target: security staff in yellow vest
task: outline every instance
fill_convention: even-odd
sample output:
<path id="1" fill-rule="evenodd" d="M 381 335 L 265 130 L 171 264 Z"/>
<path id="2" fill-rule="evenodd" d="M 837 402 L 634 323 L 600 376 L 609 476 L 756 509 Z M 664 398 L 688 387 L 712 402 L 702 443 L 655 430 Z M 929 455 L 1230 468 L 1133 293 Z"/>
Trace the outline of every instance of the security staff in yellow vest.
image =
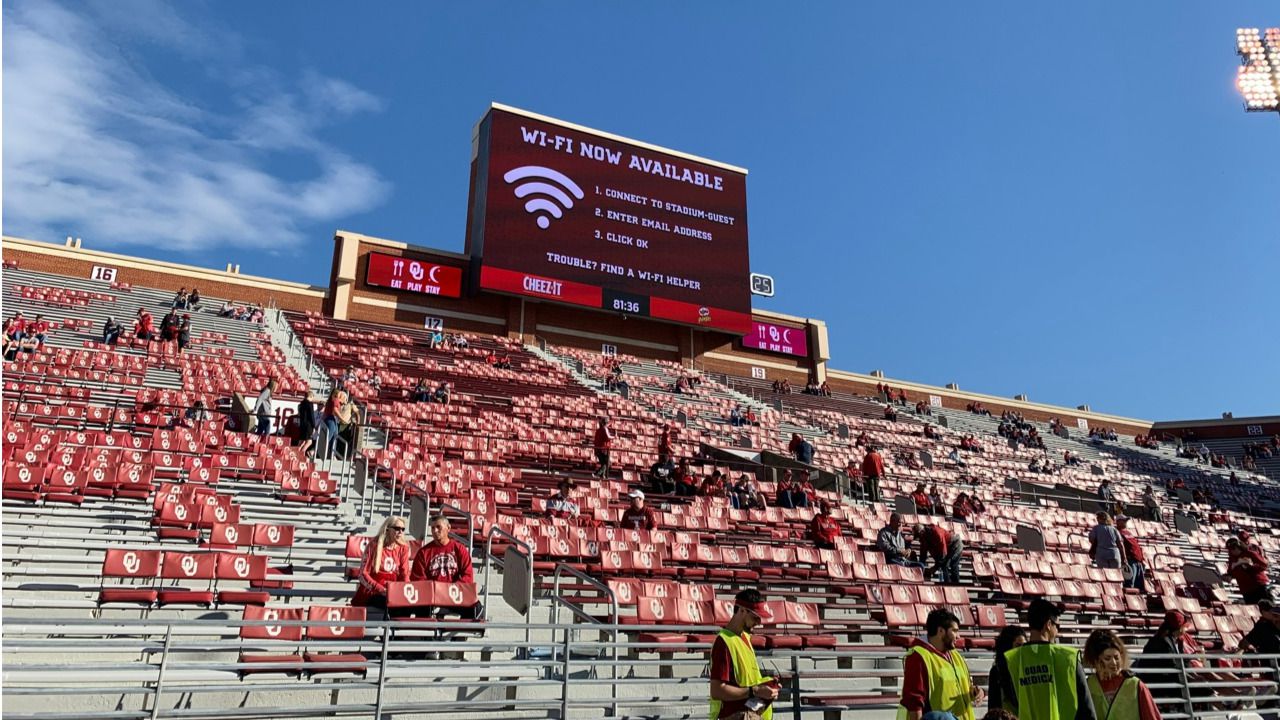
<path id="1" fill-rule="evenodd" d="M 773 620 L 773 613 L 757 589 L 746 589 L 735 595 L 734 614 L 713 642 L 710 681 L 710 720 L 727 720 L 731 718 L 758 717 L 764 720 L 771 720 L 773 714 L 771 704 L 779 695 L 779 683 L 774 679 L 761 674 L 751 641 L 750 631 L 765 622 Z"/>
<path id="2" fill-rule="evenodd" d="M 975 720 L 975 708 L 985 696 L 985 691 L 973 684 L 966 663 L 957 648 L 960 635 L 959 618 L 952 612 L 944 608 L 937 608 L 930 612 L 926 620 L 927 642 L 914 638 L 904 659 L 904 675 L 902 699 L 898 708 L 897 720 Z"/>
<path id="3" fill-rule="evenodd" d="M 1108 720 L 1162 720 L 1162 716 L 1147 686 L 1129 670 L 1129 659 L 1126 647 L 1113 630 L 1099 629 L 1092 632 L 1086 641 L 1083 653 L 1084 663 L 1095 671 L 1088 679 L 1088 688 L 1099 717 Z"/>
<path id="4" fill-rule="evenodd" d="M 1000 681 L 994 684 L 989 707 L 1006 709 L 1015 712 L 1020 720 L 1097 720 L 1093 701 L 1088 689 L 1082 665 L 1075 649 L 1055 644 L 1059 628 L 1059 618 L 1065 609 L 1060 605 L 1038 598 L 1031 602 L 1028 610 L 1029 642 L 997 657 L 994 670 Z"/>

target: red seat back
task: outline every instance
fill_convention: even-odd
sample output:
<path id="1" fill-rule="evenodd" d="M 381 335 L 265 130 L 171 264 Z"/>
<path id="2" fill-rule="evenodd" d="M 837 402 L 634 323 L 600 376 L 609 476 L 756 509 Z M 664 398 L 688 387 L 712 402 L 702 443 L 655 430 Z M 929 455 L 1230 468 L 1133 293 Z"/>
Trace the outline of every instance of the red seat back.
<path id="1" fill-rule="evenodd" d="M 214 578 L 215 558 L 214 553 L 189 553 L 165 551 L 161 565 L 160 577 L 167 579 L 203 579 L 208 580 Z"/>
<path id="2" fill-rule="evenodd" d="M 281 621 L 277 624 L 253 625 L 242 625 L 240 631 L 240 637 L 248 639 L 263 639 L 293 641 L 301 640 L 303 636 L 303 628 L 300 624 L 304 617 L 302 608 L 286 608 L 245 606 L 243 618 L 246 621 Z"/>
<path id="3" fill-rule="evenodd" d="M 254 582 L 264 580 L 266 576 L 268 557 L 261 555 L 252 555 L 244 553 L 236 553 L 221 552 L 215 553 L 216 559 L 215 577 L 221 580 L 240 580 L 248 582 Z"/>
<path id="4" fill-rule="evenodd" d="M 340 606 L 311 606 L 308 611 L 307 619 L 312 622 L 364 622 L 366 618 L 366 608 L 362 607 Z M 344 639 L 351 640 L 363 638 L 365 633 L 363 625 L 309 625 L 306 630 L 306 638 L 313 640 L 337 640 Z"/>
<path id="5" fill-rule="evenodd" d="M 105 577 L 137 577 L 154 578 L 160 567 L 162 552 L 157 550 L 137 550 L 113 548 L 106 550 L 101 574 Z"/>
<path id="6" fill-rule="evenodd" d="M 254 546 L 263 547 L 291 547 L 294 539 L 294 526 L 258 523 L 254 527 L 254 532 L 252 541 Z"/>

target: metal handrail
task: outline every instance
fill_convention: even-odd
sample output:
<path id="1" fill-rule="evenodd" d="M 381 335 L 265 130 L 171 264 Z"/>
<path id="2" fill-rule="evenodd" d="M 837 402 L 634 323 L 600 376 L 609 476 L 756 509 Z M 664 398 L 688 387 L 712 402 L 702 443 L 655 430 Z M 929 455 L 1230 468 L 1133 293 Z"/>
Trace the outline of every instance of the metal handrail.
<path id="1" fill-rule="evenodd" d="M 482 594 L 484 605 L 486 609 L 490 607 L 490 571 L 494 563 L 500 564 L 505 573 L 506 565 L 506 553 L 502 560 L 497 559 L 493 553 L 493 542 L 496 537 L 506 538 L 510 544 L 508 548 L 508 553 L 514 547 L 523 548 L 523 555 L 526 559 L 526 569 L 529 586 L 526 596 L 526 623 L 525 636 L 526 642 L 531 642 L 531 627 L 529 623 L 532 617 L 534 572 L 533 568 L 534 558 L 534 546 L 519 539 L 496 526 L 491 526 L 486 537 L 485 552 L 485 564 Z"/>
<path id="2" fill-rule="evenodd" d="M 610 624 L 603 630 L 609 633 L 611 640 L 610 647 L 612 654 L 611 670 L 613 682 L 611 686 L 611 692 L 615 703 L 611 708 L 611 712 L 616 712 L 617 687 L 618 639 L 619 606 L 615 592 L 604 583 L 564 563 L 557 563 L 553 576 L 553 590 L 551 611 L 554 624 L 558 621 L 559 606 L 563 604 L 572 611 L 576 619 L 584 619 L 599 626 L 598 621 L 587 613 L 584 608 L 565 599 L 560 592 L 560 583 L 562 571 L 602 592 L 609 600 L 610 616 Z M 568 675 L 568 667 L 570 660 L 570 630 L 566 627 L 564 656 L 566 687 Z M 566 699 L 565 709 L 567 712 L 567 687 L 565 688 Z"/>

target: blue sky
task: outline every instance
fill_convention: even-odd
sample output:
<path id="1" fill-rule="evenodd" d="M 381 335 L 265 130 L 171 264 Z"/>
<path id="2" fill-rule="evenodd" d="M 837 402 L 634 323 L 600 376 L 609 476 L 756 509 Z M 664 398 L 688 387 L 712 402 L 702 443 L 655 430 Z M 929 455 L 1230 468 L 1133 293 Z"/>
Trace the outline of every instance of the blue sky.
<path id="1" fill-rule="evenodd" d="M 620 3 L 58 2 L 4 2 L 4 232 L 57 242 L 70 233 L 93 247 L 215 267 L 237 261 L 245 272 L 321 284 L 327 281 L 333 229 L 341 228 L 460 252 L 463 247 L 471 127 L 493 100 L 748 168 L 752 269 L 776 276 L 779 295 L 756 306 L 828 321 L 835 367 L 969 389 L 1152 419 L 1280 413 L 1280 334 L 1274 330 L 1280 257 L 1280 117 L 1244 113 L 1235 87 L 1234 29 L 1280 23 L 1274 1 L 1033 3 Z"/>

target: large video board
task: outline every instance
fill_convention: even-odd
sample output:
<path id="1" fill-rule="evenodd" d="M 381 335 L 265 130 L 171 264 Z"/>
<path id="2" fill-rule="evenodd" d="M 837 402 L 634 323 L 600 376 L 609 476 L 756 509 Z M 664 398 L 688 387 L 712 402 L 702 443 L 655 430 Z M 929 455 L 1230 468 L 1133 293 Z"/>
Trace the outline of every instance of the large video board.
<path id="1" fill-rule="evenodd" d="M 752 330 L 746 204 L 746 171 L 494 104 L 477 129 L 467 250 L 481 259 L 480 288 L 743 334 Z"/>

